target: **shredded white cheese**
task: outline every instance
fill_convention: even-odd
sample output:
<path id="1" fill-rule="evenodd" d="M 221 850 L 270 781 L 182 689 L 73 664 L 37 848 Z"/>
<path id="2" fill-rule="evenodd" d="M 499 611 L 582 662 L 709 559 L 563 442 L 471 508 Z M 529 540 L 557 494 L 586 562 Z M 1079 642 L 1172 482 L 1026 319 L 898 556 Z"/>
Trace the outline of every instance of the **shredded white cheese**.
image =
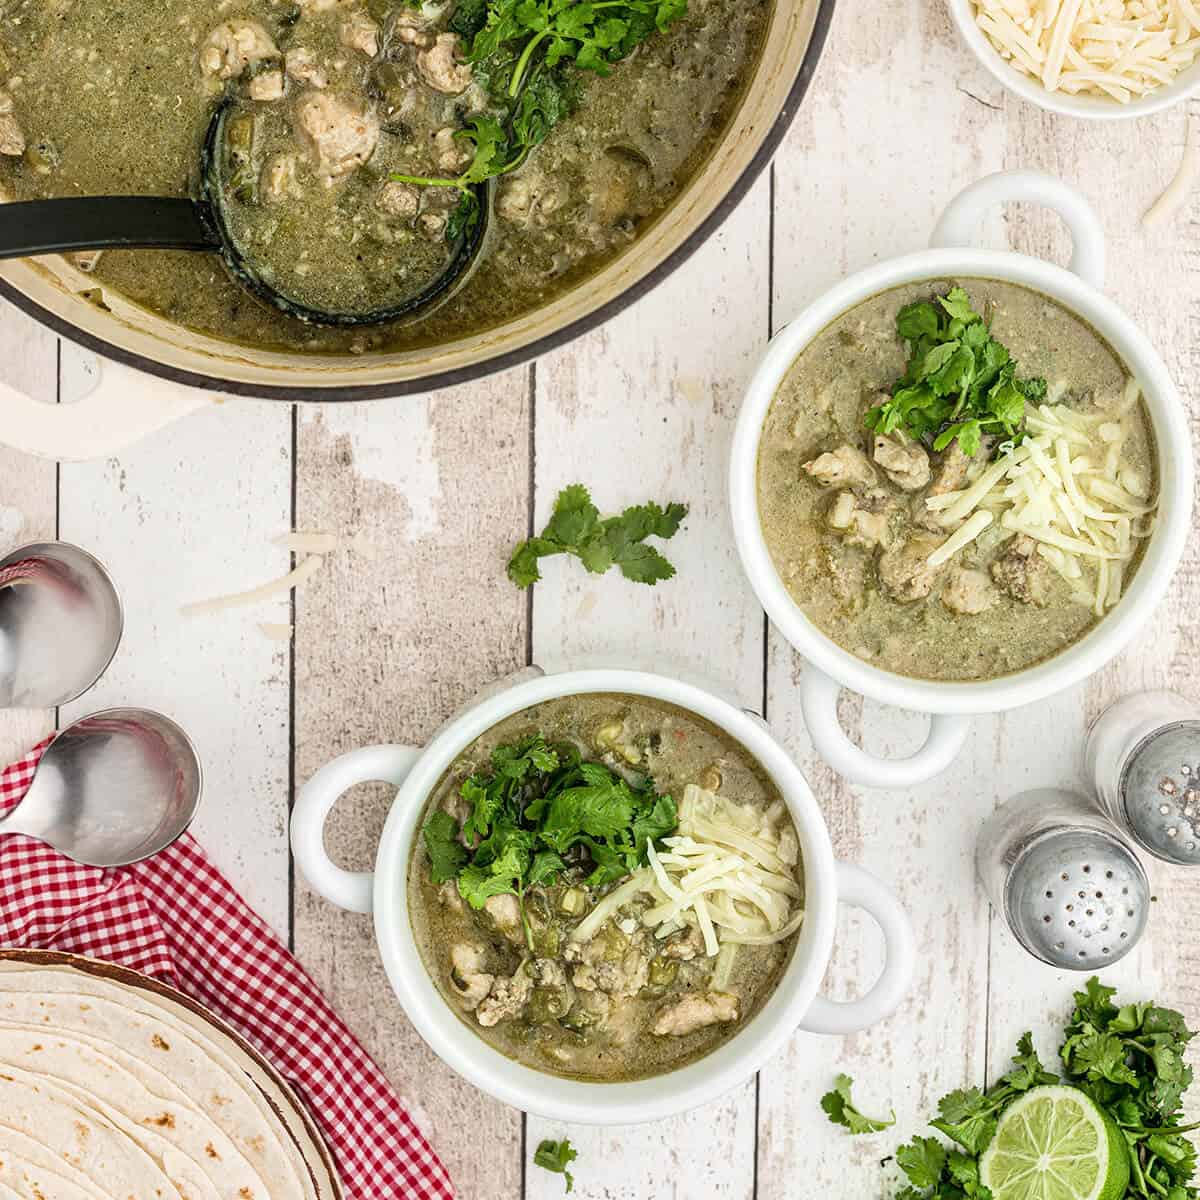
<path id="1" fill-rule="evenodd" d="M 1150 484 L 1141 471 L 1123 464 L 1120 457 L 1132 430 L 1126 418 L 1141 395 L 1136 382 L 1130 380 L 1117 404 L 1096 415 L 1084 414 L 1060 405 L 1042 405 L 1026 414 L 1030 436 L 986 468 L 968 488 L 927 499 L 926 507 L 951 534 L 926 560 L 933 566 L 944 562 L 995 522 L 1008 534 L 1023 534 L 1037 543 L 1037 552 L 1072 588 L 1073 598 L 1100 616 L 1119 601 L 1130 564 L 1138 552 L 1140 542 L 1151 534 L 1156 504 L 1149 498 Z M 1089 451 L 1105 446 L 1103 463 L 1097 463 Z"/>
<path id="2" fill-rule="evenodd" d="M 600 900 L 569 936 L 575 943 L 590 940 L 626 904 L 640 894 L 651 897 L 653 905 L 642 913 L 642 923 L 663 938 L 690 925 L 700 930 L 708 957 L 717 957 L 726 945 L 776 943 L 791 935 L 803 922 L 802 891 L 794 875 L 799 848 L 784 809 L 765 813 L 754 805 L 741 806 L 693 784 L 684 787 L 676 833 L 664 839 L 661 853 L 652 844 L 647 851 L 648 865 Z"/>
<path id="3" fill-rule="evenodd" d="M 1194 62 L 1200 50 L 1200 12 L 1193 0 L 974 0 L 977 23 L 999 54 L 1016 69 L 1038 80 L 1048 91 L 1105 97 L 1123 104 L 1157 90 Z"/>
<path id="4" fill-rule="evenodd" d="M 285 576 L 244 592 L 232 594 L 182 606 L 181 613 L 188 616 L 195 616 L 219 612 L 231 608 L 250 605 L 282 595 L 298 587 L 321 568 L 323 561 L 321 556 L 313 556 L 306 559 Z"/>
<path id="5" fill-rule="evenodd" d="M 1142 226 L 1152 228 L 1163 223 L 1183 206 L 1200 172 L 1200 103 L 1194 100 L 1189 102 L 1190 114 L 1187 120 L 1185 146 L 1176 174 L 1163 192 L 1142 217 Z"/>

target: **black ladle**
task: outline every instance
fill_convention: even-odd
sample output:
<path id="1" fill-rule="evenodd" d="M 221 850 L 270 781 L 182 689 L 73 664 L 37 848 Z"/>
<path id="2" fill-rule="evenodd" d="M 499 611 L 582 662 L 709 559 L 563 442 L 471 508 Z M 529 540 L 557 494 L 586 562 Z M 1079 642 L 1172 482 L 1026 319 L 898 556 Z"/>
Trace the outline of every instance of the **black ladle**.
<path id="1" fill-rule="evenodd" d="M 447 296 L 472 265 L 482 242 L 490 210 L 486 185 L 476 185 L 477 218 L 459 239 L 442 273 L 414 295 L 395 305 L 363 312 L 324 311 L 302 303 L 268 283 L 236 244 L 226 220 L 223 152 L 227 120 L 236 103 L 228 97 L 219 104 L 210 121 L 201 153 L 200 199 L 135 196 L 101 196 L 37 200 L 0 205 L 0 260 L 105 248 L 205 251 L 218 253 L 235 281 L 266 303 L 303 322 L 325 326 L 360 327 L 416 317 Z"/>

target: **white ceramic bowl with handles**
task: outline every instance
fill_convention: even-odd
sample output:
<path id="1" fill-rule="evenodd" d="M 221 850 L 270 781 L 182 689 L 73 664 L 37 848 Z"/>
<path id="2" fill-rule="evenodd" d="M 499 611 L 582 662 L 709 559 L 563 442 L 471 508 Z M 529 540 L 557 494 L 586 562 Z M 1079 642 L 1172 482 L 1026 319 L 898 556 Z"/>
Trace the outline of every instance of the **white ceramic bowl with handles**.
<path id="1" fill-rule="evenodd" d="M 419 1033 L 444 1062 L 474 1085 L 509 1105 L 557 1120 L 598 1124 L 635 1123 L 659 1119 L 698 1106 L 736 1087 L 781 1049 L 797 1027 L 813 1032 L 839 1034 L 862 1030 L 889 1015 L 908 991 L 915 960 L 914 938 L 906 916 L 893 895 L 867 871 L 836 860 L 819 806 L 800 771 L 761 719 L 698 687 L 649 673 L 607 669 L 566 672 L 499 684 L 450 720 L 423 750 L 386 744 L 353 751 L 324 766 L 300 791 L 291 820 L 292 845 L 299 867 L 317 892 L 347 910 L 372 913 L 379 950 L 392 987 Z M 714 723 L 746 748 L 768 773 L 788 805 L 799 838 L 805 875 L 806 915 L 793 956 L 765 1007 L 713 1053 L 665 1076 L 624 1083 L 581 1082 L 534 1071 L 503 1056 L 468 1029 L 429 979 L 410 927 L 405 877 L 425 805 L 447 768 L 470 743 L 507 716 L 554 697 L 595 693 L 634 695 L 667 702 Z M 331 863 L 323 844 L 324 823 L 337 798 L 356 783 L 381 780 L 398 786 L 380 841 L 373 874 L 348 872 Z M 886 962 L 877 982 L 858 1000 L 836 1003 L 817 995 L 833 946 L 836 908 L 839 902 L 863 908 L 879 923 L 885 938 Z"/>
<path id="2" fill-rule="evenodd" d="M 986 177 L 962 192 L 949 205 L 932 234 L 931 249 L 882 262 L 853 275 L 824 294 L 774 337 L 749 385 L 733 440 L 729 487 L 734 532 L 745 570 L 761 602 L 779 631 L 809 662 L 800 684 L 803 713 L 815 748 L 832 767 L 851 781 L 876 786 L 904 787 L 932 777 L 947 767 L 964 743 L 971 714 L 998 712 L 1037 701 L 1082 681 L 1122 650 L 1162 600 L 1181 555 L 1190 527 L 1193 485 L 1192 444 L 1183 404 L 1160 357 L 1128 316 L 1102 294 L 1105 257 L 1103 231 L 1093 211 L 1078 193 L 1052 177 L 1032 171 L 1012 171 Z M 924 281 L 987 278 L 1023 285 L 1052 299 L 1091 325 L 1112 347 L 1141 386 L 1156 439 L 1160 512 L 1139 568 L 1117 606 L 1076 643 L 1047 660 L 1026 669 L 987 681 L 948 683 L 906 677 L 874 666 L 843 649 L 817 628 L 791 598 L 772 561 L 762 531 L 757 504 L 757 461 L 762 427 L 773 398 L 795 360 L 815 336 L 850 308 L 893 287 Z M 1075 244 L 1069 270 L 1020 253 L 971 248 L 982 216 L 990 208 L 1014 200 L 1035 203 L 1055 209 L 1066 222 Z M 837 721 L 837 694 L 842 686 L 877 701 L 932 715 L 926 743 L 907 759 L 888 760 L 864 752 L 849 740 Z"/>

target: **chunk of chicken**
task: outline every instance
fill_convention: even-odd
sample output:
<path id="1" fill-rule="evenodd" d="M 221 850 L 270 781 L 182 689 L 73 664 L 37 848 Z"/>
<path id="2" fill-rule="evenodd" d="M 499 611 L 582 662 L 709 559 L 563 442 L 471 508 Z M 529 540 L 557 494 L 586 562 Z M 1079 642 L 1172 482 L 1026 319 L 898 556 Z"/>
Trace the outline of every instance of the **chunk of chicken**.
<path id="1" fill-rule="evenodd" d="M 439 904 L 454 913 L 462 913 L 464 908 L 464 902 L 456 881 L 452 879 L 444 882 L 438 887 L 437 894 Z"/>
<path id="2" fill-rule="evenodd" d="M 296 175 L 296 155 L 281 153 L 272 156 L 263 167 L 260 182 L 261 194 L 267 203 L 278 203 L 288 198 L 298 196 L 299 190 Z"/>
<path id="3" fill-rule="evenodd" d="M 878 564 L 880 581 L 893 598 L 902 602 L 911 602 L 928 596 L 943 567 L 929 565 L 926 560 L 944 540 L 932 534 L 916 533 L 900 545 L 883 553 Z"/>
<path id="4" fill-rule="evenodd" d="M 577 964 L 572 971 L 572 981 L 580 991 L 601 991 L 613 996 L 633 996 L 647 983 L 651 953 L 648 948 L 646 930 L 639 928 L 631 938 L 621 934 L 612 927 L 606 927 L 586 944 L 569 943 L 565 956 L 569 961 Z"/>
<path id="5" fill-rule="evenodd" d="M 261 72 L 253 77 L 249 85 L 248 91 L 251 99 L 262 102 L 271 102 L 282 98 L 284 94 L 284 75 L 281 69 L 277 68 Z"/>
<path id="6" fill-rule="evenodd" d="M 440 169 L 449 172 L 459 171 L 471 160 L 472 154 L 462 139 L 456 136 L 456 130 L 452 127 L 445 127 L 438 130 L 434 136 L 434 148 L 437 164 Z"/>
<path id="7" fill-rule="evenodd" d="M 381 187 L 376 198 L 376 206 L 387 216 L 402 219 L 411 219 L 417 215 L 420 205 L 420 196 L 416 187 L 395 180 L 385 182 Z"/>
<path id="8" fill-rule="evenodd" d="M 490 992 L 496 976 L 485 971 L 486 955 L 484 947 L 463 943 L 453 945 L 450 954 L 451 969 L 450 976 L 450 985 L 461 1005 L 469 1011 L 474 1011 Z"/>
<path id="9" fill-rule="evenodd" d="M 489 897 L 484 904 L 484 911 L 494 927 L 501 935 L 514 942 L 524 941 L 524 936 L 520 906 L 516 897 L 511 892 Z"/>
<path id="10" fill-rule="evenodd" d="M 22 129 L 15 115 L 15 105 L 12 95 L 5 90 L 0 90 L 0 154 L 12 157 L 19 157 L 24 154 L 26 147 L 26 140 Z"/>
<path id="11" fill-rule="evenodd" d="M 881 466 L 890 480 L 903 491 L 916 491 L 926 486 L 930 482 L 931 473 L 928 455 L 921 445 L 915 442 L 903 443 L 891 436 L 877 435 L 874 440 L 873 451 L 874 461 Z"/>
<path id="12" fill-rule="evenodd" d="M 956 439 L 947 449 L 941 452 L 933 482 L 927 495 L 935 496 L 959 490 L 963 487 L 971 458 L 964 453 Z"/>
<path id="13" fill-rule="evenodd" d="M 219 79 L 232 79 L 240 76 L 252 65 L 278 56 L 279 52 L 269 32 L 259 21 L 238 19 L 227 21 L 217 26 L 208 34 L 200 49 L 200 64 L 204 73 Z"/>
<path id="14" fill-rule="evenodd" d="M 1020 602 L 1042 607 L 1048 603 L 1051 583 L 1050 568 L 1036 551 L 1036 544 L 1032 538 L 1020 534 L 1013 542 L 1010 547 L 991 567 L 991 577 L 1003 591 Z"/>
<path id="15" fill-rule="evenodd" d="M 998 598 L 996 590 L 986 573 L 980 570 L 955 567 L 951 571 L 941 595 L 942 603 L 953 612 L 966 615 L 976 615 L 990 609 Z"/>
<path id="16" fill-rule="evenodd" d="M 824 453 L 802 465 L 802 469 L 821 485 L 827 487 L 866 487 L 876 484 L 877 477 L 871 463 L 861 451 L 848 444 L 843 444 L 832 451 Z"/>
<path id="17" fill-rule="evenodd" d="M 357 50 L 373 59 L 379 53 L 379 26 L 366 12 L 353 12 L 339 27 L 339 39 L 342 45 L 350 49 Z"/>
<path id="18" fill-rule="evenodd" d="M 396 17 L 393 26 L 393 36 L 402 43 L 420 48 L 425 48 L 434 45 L 435 34 L 431 31 L 429 21 L 418 12 L 405 10 Z"/>
<path id="19" fill-rule="evenodd" d="M 878 546 L 886 547 L 890 544 L 889 509 L 883 505 L 878 505 L 873 509 L 868 505 L 861 505 L 853 492 L 843 491 L 836 496 L 827 516 L 828 525 L 839 533 L 848 545 L 859 546 L 865 549 L 873 549 Z"/>
<path id="20" fill-rule="evenodd" d="M 448 95 L 459 95 L 471 85 L 473 77 L 471 66 L 461 60 L 458 34 L 440 32 L 431 46 L 419 51 L 417 55 L 417 65 L 422 78 L 432 89 Z"/>
<path id="21" fill-rule="evenodd" d="M 740 1007 L 738 998 L 732 994 L 721 992 L 687 993 L 687 994 L 660 1010 L 652 1027 L 652 1032 L 659 1036 L 683 1036 L 713 1024 L 734 1022 L 739 1019 Z"/>
<path id="22" fill-rule="evenodd" d="M 288 49 L 285 58 L 285 68 L 287 75 L 298 82 L 315 89 L 324 89 L 328 84 L 328 75 L 318 62 L 315 54 L 309 47 L 299 46 Z"/>
<path id="23" fill-rule="evenodd" d="M 348 175 L 366 162 L 374 152 L 379 139 L 379 126 L 374 114 L 340 97 L 319 91 L 308 91 L 299 100 L 293 114 L 294 127 L 298 137 L 327 186 Z"/>
<path id="24" fill-rule="evenodd" d="M 698 926 L 689 925 L 686 929 L 670 937 L 661 950 L 662 957 L 682 961 L 690 961 L 705 953 L 705 945 L 703 936 Z"/>
<path id="25" fill-rule="evenodd" d="M 563 201 L 563 194 L 557 185 L 537 172 L 529 172 L 507 180 L 498 190 L 495 207 L 497 215 L 504 220 L 522 227 L 544 224 L 546 218 L 560 207 Z"/>
<path id="26" fill-rule="evenodd" d="M 499 978 L 493 983 L 490 993 L 480 1002 L 476 1011 L 476 1019 L 481 1026 L 492 1027 L 502 1021 L 515 1018 L 523 1012 L 533 991 L 533 979 L 523 963 L 512 976 Z"/>

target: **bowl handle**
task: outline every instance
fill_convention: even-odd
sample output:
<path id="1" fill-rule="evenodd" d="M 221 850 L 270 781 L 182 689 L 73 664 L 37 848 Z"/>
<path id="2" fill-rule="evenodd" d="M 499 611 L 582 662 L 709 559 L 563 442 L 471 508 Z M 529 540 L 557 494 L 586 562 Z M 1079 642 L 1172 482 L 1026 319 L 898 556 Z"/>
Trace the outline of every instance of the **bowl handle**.
<path id="1" fill-rule="evenodd" d="M 378 745 L 350 751 L 326 764 L 300 789 L 292 813 L 290 827 L 292 852 L 303 874 L 313 888 L 328 901 L 353 912 L 370 913 L 373 906 L 373 872 L 349 872 L 333 863 L 325 850 L 324 831 L 327 818 L 336 801 L 350 788 L 360 783 L 383 782 L 400 786 L 423 753 L 419 749 L 397 745 Z"/>
<path id="2" fill-rule="evenodd" d="M 42 402 L 7 384 L 0 383 L 0 410 L 5 415 L 0 427 L 0 443 L 29 454 L 58 461 L 82 461 L 112 456 L 133 443 L 197 409 L 211 404 L 221 398 L 211 393 L 163 380 L 101 357 L 94 364 L 95 385 L 78 401 L 60 404 Z"/>
<path id="3" fill-rule="evenodd" d="M 898 900 L 874 875 L 857 866 L 840 861 L 835 864 L 839 901 L 862 909 L 875 919 L 883 933 L 885 944 L 885 964 L 880 976 L 865 996 L 849 1002 L 835 1002 L 820 996 L 815 997 L 799 1027 L 805 1031 L 824 1034 L 848 1034 L 861 1031 L 888 1017 L 901 1003 L 909 991 L 916 961 L 915 937 L 909 918 Z"/>
<path id="4" fill-rule="evenodd" d="M 945 209 L 931 236 L 931 246 L 939 248 L 972 246 L 983 214 L 989 209 L 1008 202 L 1026 202 L 1050 208 L 1062 217 L 1070 232 L 1073 244 L 1070 269 L 1094 287 L 1102 288 L 1104 284 L 1106 253 L 1103 227 L 1094 210 L 1078 191 L 1052 176 L 1038 171 L 1023 169 L 996 173 L 982 178 L 959 193 Z"/>
<path id="5" fill-rule="evenodd" d="M 886 759 L 868 753 L 850 741 L 839 723 L 837 709 L 840 684 L 810 664 L 805 670 L 800 683 L 800 699 L 805 722 L 816 752 L 842 776 L 854 783 L 880 787 L 905 787 L 928 780 L 946 769 L 961 749 L 969 729 L 970 719 L 961 715 L 931 714 L 929 734 L 924 744 L 909 757 L 898 759 Z"/>

